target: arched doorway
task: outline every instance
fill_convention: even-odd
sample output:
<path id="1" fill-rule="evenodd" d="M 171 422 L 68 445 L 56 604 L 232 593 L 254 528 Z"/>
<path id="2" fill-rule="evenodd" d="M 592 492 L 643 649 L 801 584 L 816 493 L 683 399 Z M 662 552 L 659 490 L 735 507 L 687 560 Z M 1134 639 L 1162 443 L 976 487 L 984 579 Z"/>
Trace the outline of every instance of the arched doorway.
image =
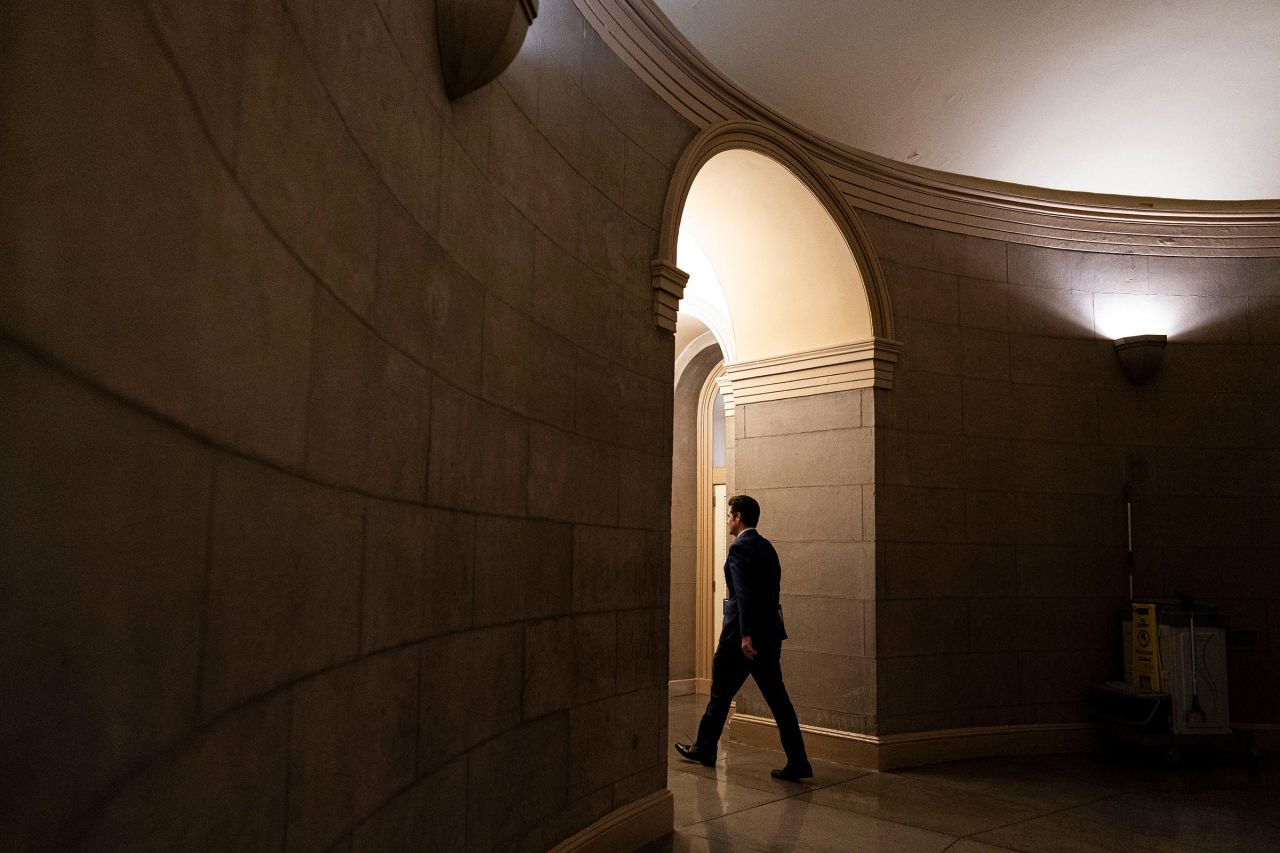
<path id="1" fill-rule="evenodd" d="M 775 541 L 784 564 L 783 597 L 792 640 L 784 668 L 803 724 L 858 732 L 867 732 L 874 710 L 874 651 L 867 638 L 874 617 L 873 442 L 870 426 L 874 390 L 890 387 L 895 353 L 886 288 L 858 221 L 828 177 L 795 145 L 753 122 L 736 122 L 709 128 L 693 141 L 680 162 L 668 194 L 659 255 L 654 264 L 657 323 L 677 333 L 676 407 L 673 468 L 671 673 L 673 694 L 707 688 L 720 596 L 717 586 L 724 535 L 715 528 L 715 502 L 736 491 L 755 493 L 764 507 L 760 530 Z M 768 729 L 762 702 L 748 690 L 740 696 L 737 730 Z M 724 423 L 724 466 L 716 466 L 711 443 L 717 419 Z"/>
<path id="2" fill-rule="evenodd" d="M 733 439 L 725 409 L 725 358 L 721 346 L 710 333 L 697 334 L 704 327 L 696 318 L 684 315 L 676 342 L 684 358 L 677 365 L 674 397 L 673 432 L 672 595 L 669 675 L 672 696 L 708 692 L 712 650 L 719 627 L 716 608 L 719 569 L 724 560 L 723 509 L 718 518 L 716 508 L 728 495 L 728 459 Z"/>

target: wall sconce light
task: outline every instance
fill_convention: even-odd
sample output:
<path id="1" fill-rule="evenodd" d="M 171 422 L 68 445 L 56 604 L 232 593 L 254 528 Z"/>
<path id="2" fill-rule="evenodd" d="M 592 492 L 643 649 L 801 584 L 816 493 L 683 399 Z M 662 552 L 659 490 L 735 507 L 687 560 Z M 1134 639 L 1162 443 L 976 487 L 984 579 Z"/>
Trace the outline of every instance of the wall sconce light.
<path id="1" fill-rule="evenodd" d="M 500 75 L 516 57 L 538 12 L 538 0 L 488 0 L 482 3 L 474 0 L 440 0 L 436 4 L 436 28 L 442 75 L 448 97 L 455 100 L 485 85 Z"/>
<path id="2" fill-rule="evenodd" d="M 1159 368 L 1167 342 L 1167 336 L 1162 334 L 1150 334 L 1118 338 L 1113 342 L 1123 372 L 1134 385 L 1140 386 L 1152 377 Z"/>

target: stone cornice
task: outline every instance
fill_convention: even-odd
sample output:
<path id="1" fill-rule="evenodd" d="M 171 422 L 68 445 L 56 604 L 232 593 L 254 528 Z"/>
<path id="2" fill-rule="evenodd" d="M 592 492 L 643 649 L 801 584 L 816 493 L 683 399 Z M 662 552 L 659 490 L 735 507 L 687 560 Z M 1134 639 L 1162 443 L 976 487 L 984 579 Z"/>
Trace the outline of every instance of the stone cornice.
<path id="1" fill-rule="evenodd" d="M 866 341 L 753 361 L 745 361 L 725 366 L 735 407 L 752 403 L 815 395 L 868 387 L 893 388 L 893 372 L 901 346 L 898 342 L 874 337 Z"/>
<path id="2" fill-rule="evenodd" d="M 736 400 L 732 383 L 727 373 L 716 378 L 719 393 L 722 397 L 726 417 L 734 417 L 736 410 Z"/>
<path id="3" fill-rule="evenodd" d="M 797 141 L 833 180 L 852 207 L 947 231 L 1043 246 L 1099 252 L 1199 256 L 1280 256 L 1280 199 L 1251 202 L 1202 202 L 1054 191 L 949 174 L 887 160 L 849 147 L 805 129 L 754 99 L 721 74 L 682 36 L 650 0 L 574 0 L 592 26 L 632 70 L 673 107 L 701 129 L 723 121 L 749 120 L 763 123 Z"/>
<path id="4" fill-rule="evenodd" d="M 653 260 L 651 264 L 653 303 L 655 323 L 657 327 L 671 333 L 675 333 L 680 302 L 690 275 L 681 270 L 672 263 L 665 260 Z"/>

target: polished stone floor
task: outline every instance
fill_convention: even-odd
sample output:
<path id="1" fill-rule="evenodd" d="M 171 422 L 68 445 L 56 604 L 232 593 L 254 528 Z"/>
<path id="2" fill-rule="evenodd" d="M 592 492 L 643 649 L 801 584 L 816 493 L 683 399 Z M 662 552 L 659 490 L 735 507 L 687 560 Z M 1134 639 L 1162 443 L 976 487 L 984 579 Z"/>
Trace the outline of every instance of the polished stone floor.
<path id="1" fill-rule="evenodd" d="M 719 763 L 713 769 L 680 760 L 672 750 L 668 780 L 675 799 L 675 833 L 644 848 L 645 853 L 811 850 L 978 853 L 997 851 L 1280 851 L 1280 776 L 1271 763 L 1252 773 L 1244 765 L 1222 760 L 1211 767 L 1163 769 L 1144 762 L 1083 755 L 974 760 L 882 773 L 815 760 L 815 778 L 800 784 L 771 780 L 769 770 L 783 765 L 782 753 L 722 743 Z M 670 742 L 693 740 L 704 699 L 690 696 L 670 700 Z"/>

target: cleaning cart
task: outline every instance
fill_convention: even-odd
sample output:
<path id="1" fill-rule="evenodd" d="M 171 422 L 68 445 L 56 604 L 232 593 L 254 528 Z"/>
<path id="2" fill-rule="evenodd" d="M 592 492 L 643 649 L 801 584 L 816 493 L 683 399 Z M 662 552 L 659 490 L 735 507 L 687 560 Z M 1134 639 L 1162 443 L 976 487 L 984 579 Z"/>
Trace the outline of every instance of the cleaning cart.
<path id="1" fill-rule="evenodd" d="M 1121 622 L 1126 678 L 1094 687 L 1091 698 L 1091 711 L 1102 739 L 1158 749 L 1169 764 L 1178 763 L 1189 748 L 1210 751 L 1243 745 L 1230 726 L 1227 683 L 1226 620 L 1212 605 L 1186 600 L 1134 602 L 1127 605 Z"/>

